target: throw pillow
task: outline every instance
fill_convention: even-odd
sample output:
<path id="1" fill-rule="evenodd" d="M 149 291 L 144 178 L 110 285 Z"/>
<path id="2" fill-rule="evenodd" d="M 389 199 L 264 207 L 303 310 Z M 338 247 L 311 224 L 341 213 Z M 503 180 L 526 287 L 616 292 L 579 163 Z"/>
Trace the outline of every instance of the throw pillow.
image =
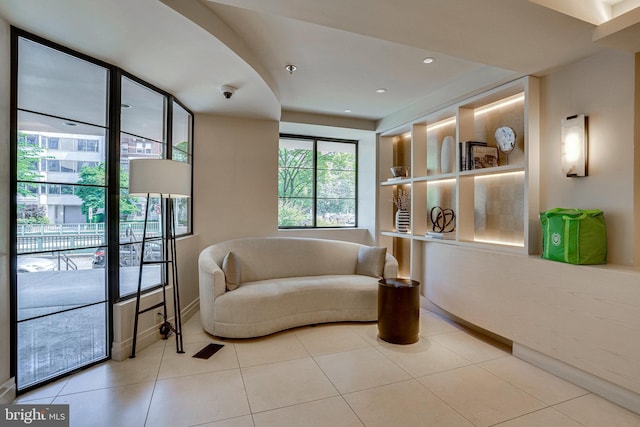
<path id="1" fill-rule="evenodd" d="M 384 269 L 386 253 L 386 247 L 377 247 L 361 246 L 359 250 L 356 270 L 356 274 L 361 275 L 365 275 L 380 278 L 382 278 Z"/>
<path id="2" fill-rule="evenodd" d="M 231 291 L 237 289 L 240 283 L 240 271 L 239 264 L 233 252 L 228 252 L 224 258 L 222 265 L 222 269 L 225 275 L 226 285 L 227 290 Z"/>

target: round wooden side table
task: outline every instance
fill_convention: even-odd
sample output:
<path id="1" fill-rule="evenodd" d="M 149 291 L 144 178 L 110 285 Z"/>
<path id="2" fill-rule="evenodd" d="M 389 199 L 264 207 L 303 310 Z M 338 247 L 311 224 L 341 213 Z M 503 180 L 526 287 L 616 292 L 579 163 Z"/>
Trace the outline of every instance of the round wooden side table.
<path id="1" fill-rule="evenodd" d="M 419 293 L 420 283 L 414 280 L 398 278 L 388 278 L 379 280 L 378 295 L 378 336 L 384 341 L 395 344 L 410 344 L 419 341 L 420 312 Z"/>

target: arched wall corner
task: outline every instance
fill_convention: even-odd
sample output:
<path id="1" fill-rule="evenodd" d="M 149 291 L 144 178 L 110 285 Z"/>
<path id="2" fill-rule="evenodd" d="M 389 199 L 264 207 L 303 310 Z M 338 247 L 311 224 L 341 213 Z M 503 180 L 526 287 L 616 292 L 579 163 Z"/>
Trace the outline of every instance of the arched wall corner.
<path id="1" fill-rule="evenodd" d="M 219 17 L 202 3 L 196 0 L 159 0 L 164 4 L 195 24 L 214 37 L 221 43 L 246 66 L 243 70 L 245 77 L 251 80 L 243 82 L 248 88 L 242 88 L 243 91 L 250 88 L 252 92 L 250 98 L 253 105 L 260 104 L 262 112 L 257 118 L 275 120 L 280 120 L 281 113 L 280 90 L 274 78 L 242 39 Z M 228 113 L 233 116 L 234 111 Z"/>

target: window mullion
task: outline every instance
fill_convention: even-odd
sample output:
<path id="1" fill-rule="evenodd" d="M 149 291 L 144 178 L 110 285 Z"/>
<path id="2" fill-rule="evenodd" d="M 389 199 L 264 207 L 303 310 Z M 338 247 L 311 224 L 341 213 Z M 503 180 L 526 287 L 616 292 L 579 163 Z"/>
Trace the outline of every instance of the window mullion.
<path id="1" fill-rule="evenodd" d="M 166 123 L 165 128 L 166 135 L 165 139 L 167 148 L 166 149 L 166 159 L 173 159 L 173 97 L 169 96 L 165 98 L 167 103 L 167 108 L 165 116 Z"/>
<path id="2" fill-rule="evenodd" d="M 107 222 L 108 253 L 117 255 L 107 257 L 108 266 L 107 277 L 111 305 L 118 300 L 120 295 L 119 264 L 119 249 L 120 242 L 119 235 L 120 171 L 120 156 L 121 114 L 121 84 L 122 74 L 119 69 L 113 67 L 110 73 L 108 130 L 108 148 L 106 153 L 107 173 L 106 179 L 107 187 L 107 213 L 105 217 Z M 113 328 L 110 327 L 110 342 L 113 342 Z"/>
<path id="3" fill-rule="evenodd" d="M 317 189 L 318 179 L 318 149 L 317 151 L 318 140 L 314 138 L 313 145 L 313 205 L 313 228 L 317 228 L 317 223 L 318 201 L 317 197 L 318 193 Z"/>

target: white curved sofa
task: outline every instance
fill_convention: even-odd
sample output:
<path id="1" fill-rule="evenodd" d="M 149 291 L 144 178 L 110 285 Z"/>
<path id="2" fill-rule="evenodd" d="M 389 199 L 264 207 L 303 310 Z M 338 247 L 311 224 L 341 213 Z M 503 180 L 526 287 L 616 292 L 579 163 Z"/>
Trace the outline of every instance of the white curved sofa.
<path id="1" fill-rule="evenodd" d="M 372 268 L 380 275 L 387 277 L 397 277 L 398 262 L 389 254 L 377 252 L 372 262 L 374 248 L 354 243 L 330 240 L 302 238 L 263 237 L 231 240 L 212 245 L 204 249 L 199 257 L 200 314 L 203 328 L 214 336 L 232 338 L 245 338 L 261 336 L 298 326 L 328 322 L 349 321 L 377 321 L 377 297 L 379 276 L 373 277 Z M 239 275 L 239 286 L 233 290 L 228 290 L 227 279 L 233 283 L 235 275 Z M 225 262 L 225 258 L 231 251 L 235 262 Z M 223 269 L 223 262 L 227 271 L 227 278 Z"/>

